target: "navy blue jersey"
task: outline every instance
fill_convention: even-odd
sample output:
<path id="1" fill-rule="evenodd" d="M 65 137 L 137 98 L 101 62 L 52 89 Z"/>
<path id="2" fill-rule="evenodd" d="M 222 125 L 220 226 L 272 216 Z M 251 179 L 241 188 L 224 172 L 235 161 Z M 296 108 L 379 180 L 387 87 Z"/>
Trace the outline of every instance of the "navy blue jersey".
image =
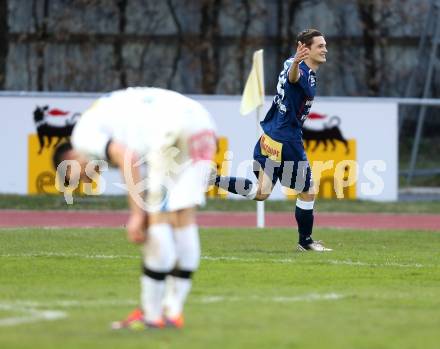
<path id="1" fill-rule="evenodd" d="M 288 73 L 293 61 L 294 56 L 285 61 L 283 69 L 279 75 L 277 87 L 277 93 L 274 99 L 271 107 L 261 125 L 265 133 L 276 140 L 283 141 L 302 141 L 302 126 L 310 111 L 316 91 L 316 74 L 303 61 L 299 64 L 300 76 L 299 80 L 295 84 L 288 81 Z"/>

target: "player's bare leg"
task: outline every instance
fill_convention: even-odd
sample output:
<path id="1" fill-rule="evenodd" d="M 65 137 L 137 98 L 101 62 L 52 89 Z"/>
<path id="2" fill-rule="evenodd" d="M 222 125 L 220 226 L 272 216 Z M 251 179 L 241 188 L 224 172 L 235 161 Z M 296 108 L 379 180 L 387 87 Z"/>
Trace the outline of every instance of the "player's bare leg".
<path id="1" fill-rule="evenodd" d="M 258 185 L 254 200 L 259 201 L 263 201 L 267 199 L 273 191 L 274 185 L 271 179 L 264 171 L 261 168 L 258 174 L 258 180 L 257 185 Z"/>

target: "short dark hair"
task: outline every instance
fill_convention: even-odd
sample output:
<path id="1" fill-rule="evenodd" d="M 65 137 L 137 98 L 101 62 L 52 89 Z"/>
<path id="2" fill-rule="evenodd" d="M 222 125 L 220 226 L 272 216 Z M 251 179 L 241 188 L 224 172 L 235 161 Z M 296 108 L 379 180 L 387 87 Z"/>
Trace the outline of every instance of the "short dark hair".
<path id="1" fill-rule="evenodd" d="M 315 29 L 306 29 L 302 31 L 297 35 L 297 45 L 298 43 L 298 42 L 302 42 L 304 44 L 308 47 L 310 47 L 313 41 L 314 36 L 315 37 L 322 36 L 324 35 L 319 31 Z"/>
<path id="2" fill-rule="evenodd" d="M 61 144 L 55 149 L 55 150 L 52 157 L 53 164 L 55 171 L 56 171 L 60 163 L 64 160 L 65 154 L 68 151 L 72 150 L 73 148 L 70 142 L 65 142 Z"/>

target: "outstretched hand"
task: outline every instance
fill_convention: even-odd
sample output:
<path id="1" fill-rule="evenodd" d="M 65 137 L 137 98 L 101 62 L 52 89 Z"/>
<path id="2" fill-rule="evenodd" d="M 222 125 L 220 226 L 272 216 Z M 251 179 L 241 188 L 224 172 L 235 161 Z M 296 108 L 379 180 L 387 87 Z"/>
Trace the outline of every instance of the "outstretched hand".
<path id="1" fill-rule="evenodd" d="M 300 42 L 298 44 L 296 53 L 294 57 L 294 63 L 298 64 L 299 63 L 305 59 L 306 59 L 309 57 L 310 49 L 306 47 L 306 46 L 304 43 Z"/>

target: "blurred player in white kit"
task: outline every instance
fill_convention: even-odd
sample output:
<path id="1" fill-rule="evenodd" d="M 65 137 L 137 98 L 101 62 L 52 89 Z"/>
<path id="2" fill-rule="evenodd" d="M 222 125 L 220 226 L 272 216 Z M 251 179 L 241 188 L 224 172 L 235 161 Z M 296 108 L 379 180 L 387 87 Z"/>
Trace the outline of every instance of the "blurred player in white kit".
<path id="1" fill-rule="evenodd" d="M 172 327 L 181 328 L 183 324 L 183 306 L 191 287 L 192 274 L 198 268 L 200 257 L 199 235 L 195 217 L 197 206 L 204 204 L 207 184 L 207 174 L 216 149 L 215 127 L 208 112 L 198 102 L 172 91 L 156 88 L 138 88 L 116 91 L 99 98 L 81 117 L 73 131 L 71 142 L 61 145 L 54 153 L 54 164 L 57 169 L 60 164 L 64 166 L 74 159 L 81 165 L 81 177 L 85 177 L 85 167 L 89 160 L 104 159 L 121 169 L 127 186 L 130 214 L 126 227 L 129 241 L 143 244 L 143 272 L 141 278 L 141 308 L 133 311 L 126 320 L 113 323 L 113 328 L 155 328 Z M 139 164 L 144 162 L 147 166 L 147 176 L 142 175 Z M 69 176 L 75 175 L 71 169 Z"/>

